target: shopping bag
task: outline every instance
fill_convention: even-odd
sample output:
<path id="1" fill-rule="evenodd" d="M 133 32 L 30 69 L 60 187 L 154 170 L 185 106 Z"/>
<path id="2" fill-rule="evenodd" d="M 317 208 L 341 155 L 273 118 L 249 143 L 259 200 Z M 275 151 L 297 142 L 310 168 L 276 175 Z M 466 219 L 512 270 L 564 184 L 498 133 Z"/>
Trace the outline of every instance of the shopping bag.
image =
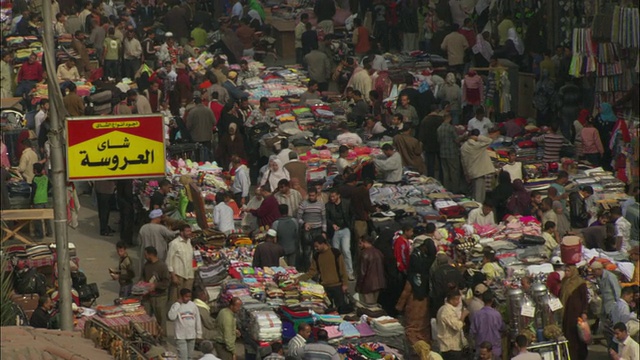
<path id="1" fill-rule="evenodd" d="M 590 327 L 588 323 L 581 318 L 578 318 L 577 326 L 578 328 L 578 334 L 581 341 L 588 345 L 592 343 L 592 336 Z"/>

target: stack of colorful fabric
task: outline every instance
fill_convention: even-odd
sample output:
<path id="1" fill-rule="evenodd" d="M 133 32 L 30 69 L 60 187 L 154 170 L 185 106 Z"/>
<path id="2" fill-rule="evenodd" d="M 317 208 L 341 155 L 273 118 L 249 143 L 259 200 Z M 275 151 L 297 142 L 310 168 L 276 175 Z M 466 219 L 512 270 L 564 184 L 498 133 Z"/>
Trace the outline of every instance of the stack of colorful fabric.
<path id="1" fill-rule="evenodd" d="M 326 295 L 323 286 L 319 284 L 308 282 L 300 282 L 299 286 L 301 298 L 301 302 L 304 306 L 313 305 L 324 305 Z"/>
<path id="2" fill-rule="evenodd" d="M 394 353 L 383 344 L 377 343 L 363 343 L 358 345 L 351 343 L 352 344 L 342 345 L 338 348 L 338 352 L 344 359 L 359 360 L 381 359 L 392 360 L 400 359 L 397 354 Z"/>
<path id="3" fill-rule="evenodd" d="M 96 308 L 98 315 L 99 315 L 104 318 L 114 318 L 119 317 L 124 315 L 124 312 L 121 307 L 117 306 L 104 306 L 100 305 L 96 307 Z"/>
<path id="4" fill-rule="evenodd" d="M 47 245 L 37 245 L 33 246 L 29 246 L 26 251 L 27 256 L 32 259 L 39 259 L 47 257 L 51 255 L 51 251 Z"/>

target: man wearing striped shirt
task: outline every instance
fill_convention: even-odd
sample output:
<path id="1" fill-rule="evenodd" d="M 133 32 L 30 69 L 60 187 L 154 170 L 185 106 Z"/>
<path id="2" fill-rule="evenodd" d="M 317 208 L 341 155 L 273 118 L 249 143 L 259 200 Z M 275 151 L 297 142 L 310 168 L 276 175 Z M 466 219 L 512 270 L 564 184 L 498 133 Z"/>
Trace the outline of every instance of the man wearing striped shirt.
<path id="1" fill-rule="evenodd" d="M 302 228 L 302 237 L 301 241 L 302 257 L 298 265 L 298 270 L 305 272 L 309 269 L 312 251 L 313 239 L 317 236 L 321 235 L 326 229 L 326 212 L 325 205 L 318 197 L 318 190 L 314 187 L 308 188 L 308 199 L 299 204 L 297 214 L 298 222 Z"/>
<path id="2" fill-rule="evenodd" d="M 558 124 L 552 124 L 547 134 L 532 138 L 532 141 L 539 144 L 542 143 L 544 149 L 543 162 L 548 163 L 554 162 L 558 162 L 560 158 L 560 153 L 562 146 L 568 142 L 562 134 L 557 133 L 558 129 Z"/>
<path id="3" fill-rule="evenodd" d="M 319 330 L 317 334 L 317 342 L 315 343 L 306 344 L 302 350 L 301 355 L 301 359 L 306 360 L 339 360 L 340 358 L 337 352 L 336 348 L 328 344 L 328 334 L 326 330 Z"/>
<path id="4" fill-rule="evenodd" d="M 303 349 L 307 343 L 307 339 L 311 336 L 311 326 L 306 323 L 301 323 L 298 327 L 298 332 L 296 336 L 289 341 L 288 346 L 288 356 L 294 357 L 297 359 L 301 359 L 301 356 Z"/>

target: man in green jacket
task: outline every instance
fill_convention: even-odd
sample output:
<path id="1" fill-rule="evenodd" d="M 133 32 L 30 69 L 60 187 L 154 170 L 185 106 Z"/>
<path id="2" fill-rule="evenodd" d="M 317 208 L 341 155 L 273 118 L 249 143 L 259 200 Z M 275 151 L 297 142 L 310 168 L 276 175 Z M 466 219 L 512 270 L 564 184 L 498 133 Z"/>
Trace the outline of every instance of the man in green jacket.
<path id="1" fill-rule="evenodd" d="M 220 311 L 216 320 L 216 331 L 214 337 L 214 346 L 218 355 L 221 360 L 236 360 L 235 349 L 236 340 L 240 333 L 236 326 L 236 315 L 242 307 L 242 300 L 236 297 L 232 298 L 228 307 L 223 309 Z"/>

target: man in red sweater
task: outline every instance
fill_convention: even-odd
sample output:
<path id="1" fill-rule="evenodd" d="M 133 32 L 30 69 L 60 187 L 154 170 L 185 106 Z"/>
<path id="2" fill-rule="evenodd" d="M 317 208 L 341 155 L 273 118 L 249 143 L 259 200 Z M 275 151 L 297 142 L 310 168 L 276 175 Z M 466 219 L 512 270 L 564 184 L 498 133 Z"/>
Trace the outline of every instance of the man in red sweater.
<path id="1" fill-rule="evenodd" d="M 406 224 L 402 226 L 402 232 L 395 236 L 393 244 L 394 248 L 394 253 L 398 270 L 400 273 L 405 274 L 407 273 L 409 266 L 409 260 L 411 252 L 411 245 L 409 241 L 413 236 L 413 228 L 410 224 Z"/>
<path id="2" fill-rule="evenodd" d="M 249 212 L 257 217 L 260 227 L 271 227 L 274 221 L 280 218 L 279 205 L 276 198 L 272 194 L 269 184 L 268 183 L 261 186 L 261 192 L 263 199 L 262 203 L 258 209 L 250 209 Z"/>
<path id="3" fill-rule="evenodd" d="M 24 62 L 17 75 L 17 86 L 15 94 L 16 96 L 21 97 L 26 94 L 27 94 L 35 87 L 36 83 L 43 81 L 44 72 L 41 63 L 37 61 L 37 56 L 35 53 L 31 53 L 27 61 Z"/>

